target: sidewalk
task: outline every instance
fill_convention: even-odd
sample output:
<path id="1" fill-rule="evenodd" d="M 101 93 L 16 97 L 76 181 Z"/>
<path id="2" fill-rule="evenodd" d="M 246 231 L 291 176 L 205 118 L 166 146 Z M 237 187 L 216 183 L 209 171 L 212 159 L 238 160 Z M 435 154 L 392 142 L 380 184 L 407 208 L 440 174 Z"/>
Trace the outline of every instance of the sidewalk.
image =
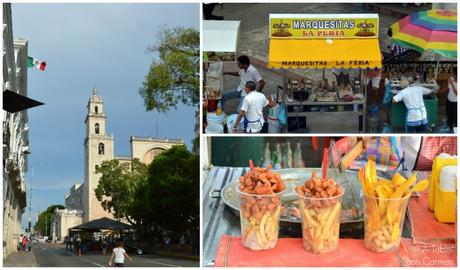
<path id="1" fill-rule="evenodd" d="M 35 259 L 33 252 L 28 252 L 20 253 L 16 252 L 11 254 L 3 261 L 3 266 L 6 267 L 36 267 L 38 266 Z"/>

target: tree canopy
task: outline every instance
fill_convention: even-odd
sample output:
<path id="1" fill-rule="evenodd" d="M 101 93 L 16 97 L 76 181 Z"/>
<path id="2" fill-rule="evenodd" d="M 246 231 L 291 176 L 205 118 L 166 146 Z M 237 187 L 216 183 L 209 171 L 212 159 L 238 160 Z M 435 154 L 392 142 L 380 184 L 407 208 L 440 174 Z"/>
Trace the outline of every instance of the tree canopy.
<path id="1" fill-rule="evenodd" d="M 173 28 L 164 28 L 158 31 L 156 44 L 149 46 L 146 52 L 158 54 L 159 60 L 153 60 L 148 73 L 139 91 L 143 99 L 147 111 L 156 110 L 160 112 L 165 112 L 171 108 L 176 108 L 180 103 L 192 106 L 197 105 L 199 100 L 199 71 L 200 39 L 199 32 L 192 28 L 177 27 Z"/>
<path id="2" fill-rule="evenodd" d="M 142 231 L 147 237 L 159 232 L 175 233 L 178 235 L 186 230 L 199 225 L 199 156 L 187 150 L 186 145 L 177 145 L 156 156 L 149 165 L 143 164 L 135 158 L 132 163 L 122 163 L 117 160 L 106 161 L 102 163 L 97 170 L 101 177 L 95 192 L 104 209 L 113 212 L 117 216 L 127 218 L 130 223 L 137 226 L 138 232 Z M 151 228 L 156 228 L 154 233 Z"/>
<path id="3" fill-rule="evenodd" d="M 184 232 L 185 229 L 190 228 L 199 224 L 199 156 L 191 154 L 184 145 L 171 147 L 171 149 L 157 156 L 152 162 L 149 167 L 149 175 L 147 180 L 143 189 L 139 191 L 136 197 L 140 198 L 139 202 L 143 202 L 151 207 L 147 207 L 137 206 L 144 209 L 146 215 L 152 224 L 157 225 L 166 231 L 178 234 Z"/>
<path id="4" fill-rule="evenodd" d="M 61 209 L 62 209 L 66 208 L 62 205 L 50 205 L 46 210 L 42 212 L 38 215 L 38 219 L 35 225 L 35 231 L 39 232 L 43 235 L 46 235 L 51 236 L 51 225 L 54 212 L 56 208 Z"/>
<path id="5" fill-rule="evenodd" d="M 97 198 L 101 203 L 103 209 L 114 214 L 117 219 L 127 218 L 130 223 L 134 224 L 134 221 L 130 220 L 129 208 L 135 198 L 134 197 L 138 184 L 142 182 L 143 179 L 147 177 L 147 166 L 139 161 L 139 159 L 133 159 L 130 163 L 124 162 L 115 159 L 108 161 L 103 161 L 100 166 L 96 169 L 96 173 L 100 173 L 101 175 L 97 188 L 95 190 L 95 194 Z"/>

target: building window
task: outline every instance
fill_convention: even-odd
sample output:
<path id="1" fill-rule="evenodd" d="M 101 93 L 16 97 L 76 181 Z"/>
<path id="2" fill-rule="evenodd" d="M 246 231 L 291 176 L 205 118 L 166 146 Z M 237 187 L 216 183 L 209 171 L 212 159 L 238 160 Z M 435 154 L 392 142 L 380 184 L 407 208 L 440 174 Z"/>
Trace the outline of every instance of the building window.
<path id="1" fill-rule="evenodd" d="M 95 113 L 98 114 L 98 106 L 95 106 Z"/>
<path id="2" fill-rule="evenodd" d="M 95 168 L 96 172 L 99 167 L 99 165 L 95 165 Z"/>
<path id="3" fill-rule="evenodd" d="M 99 134 L 99 125 L 97 122 L 95 125 L 95 133 L 98 134 Z"/>
<path id="4" fill-rule="evenodd" d="M 102 143 L 100 143 L 98 147 L 98 152 L 101 156 L 102 155 L 104 154 L 104 144 Z"/>

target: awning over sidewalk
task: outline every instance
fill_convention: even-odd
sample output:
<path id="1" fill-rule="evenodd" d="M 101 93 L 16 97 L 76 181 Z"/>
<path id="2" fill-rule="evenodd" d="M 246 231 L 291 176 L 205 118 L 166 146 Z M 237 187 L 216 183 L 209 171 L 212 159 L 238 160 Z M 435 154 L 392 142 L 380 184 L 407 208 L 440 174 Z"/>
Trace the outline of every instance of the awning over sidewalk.
<path id="1" fill-rule="evenodd" d="M 236 61 L 235 57 L 237 49 L 239 37 L 239 33 L 240 21 L 219 21 L 203 20 L 203 53 L 204 61 Z"/>
<path id="2" fill-rule="evenodd" d="M 4 92 L 3 90 L 3 110 L 7 111 L 11 113 L 15 113 L 24 110 L 34 107 L 42 105 L 44 105 L 44 103 L 38 101 L 25 96 L 19 94 L 9 90 L 5 90 Z"/>
<path id="3" fill-rule="evenodd" d="M 93 220 L 79 225 L 71 228 L 69 230 L 75 231 L 82 230 L 94 231 L 103 230 L 118 230 L 131 229 L 132 227 L 133 226 L 123 223 L 104 217 L 99 219 Z"/>
<path id="4" fill-rule="evenodd" d="M 237 48 L 238 36 L 240 21 L 218 21 L 205 20 L 203 23 L 203 51 L 224 52 L 235 52 Z"/>
<path id="5" fill-rule="evenodd" d="M 382 59 L 378 39 L 370 39 L 270 39 L 268 64 L 268 68 L 299 69 L 347 68 L 359 68 L 363 69 L 370 68 L 382 68 Z"/>

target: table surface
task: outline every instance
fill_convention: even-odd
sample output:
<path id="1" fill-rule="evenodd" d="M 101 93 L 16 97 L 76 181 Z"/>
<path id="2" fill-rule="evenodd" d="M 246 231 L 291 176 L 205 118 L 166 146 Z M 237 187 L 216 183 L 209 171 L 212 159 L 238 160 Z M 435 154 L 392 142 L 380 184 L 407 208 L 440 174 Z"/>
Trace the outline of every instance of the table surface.
<path id="1" fill-rule="evenodd" d="M 247 172 L 248 168 L 228 167 L 214 167 L 210 169 L 203 185 L 203 247 L 203 266 L 214 266 L 215 255 L 222 235 L 241 236 L 240 225 L 240 219 L 230 208 L 226 206 L 224 202 L 220 197 L 219 191 L 223 189 L 229 182 L 234 181 Z M 301 237 L 300 225 L 298 231 L 283 231 L 281 227 L 280 236 Z M 407 226 L 408 220 L 406 215 L 405 225 L 403 231 L 403 235 L 411 235 L 410 226 Z M 403 176 L 407 177 L 411 172 L 400 172 Z M 382 175 L 382 177 L 391 178 L 388 173 Z"/>

